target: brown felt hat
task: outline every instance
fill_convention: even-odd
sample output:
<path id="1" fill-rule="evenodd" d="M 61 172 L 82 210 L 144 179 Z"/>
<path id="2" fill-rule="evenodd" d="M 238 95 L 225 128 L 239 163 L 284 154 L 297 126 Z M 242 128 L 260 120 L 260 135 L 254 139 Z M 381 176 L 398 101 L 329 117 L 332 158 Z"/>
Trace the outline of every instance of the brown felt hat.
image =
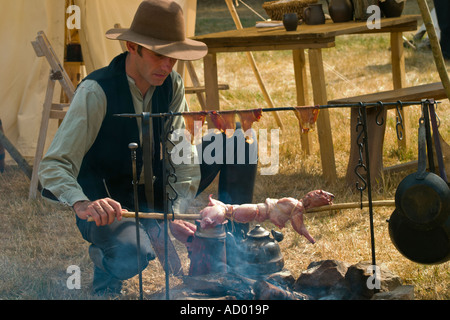
<path id="1" fill-rule="evenodd" d="M 183 11 L 179 4 L 173 1 L 167 0 L 145 0 L 139 6 L 133 20 L 130 28 L 111 29 L 106 32 L 107 39 L 130 41 L 138 44 L 146 48 L 159 54 L 180 60 L 196 60 L 205 56 L 208 50 L 204 43 L 186 38 L 185 33 L 185 24 Z"/>

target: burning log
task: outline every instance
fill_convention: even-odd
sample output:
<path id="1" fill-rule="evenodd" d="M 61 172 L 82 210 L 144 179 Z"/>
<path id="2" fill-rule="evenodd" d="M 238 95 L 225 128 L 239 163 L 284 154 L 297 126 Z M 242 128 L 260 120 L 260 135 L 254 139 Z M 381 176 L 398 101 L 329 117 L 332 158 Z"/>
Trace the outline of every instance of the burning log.
<path id="1" fill-rule="evenodd" d="M 255 294 L 255 300 L 307 300 L 309 299 L 307 295 L 296 292 L 292 292 L 281 288 L 275 285 L 263 280 L 259 280 L 253 285 L 253 290 Z"/>
<path id="2" fill-rule="evenodd" d="M 256 281 L 239 275 L 234 273 L 211 273 L 206 275 L 194 276 L 187 276 L 183 278 L 184 285 L 191 290 L 198 293 L 203 293 L 213 297 L 217 297 L 232 296 L 239 300 L 252 300 L 253 298 L 252 287 Z"/>

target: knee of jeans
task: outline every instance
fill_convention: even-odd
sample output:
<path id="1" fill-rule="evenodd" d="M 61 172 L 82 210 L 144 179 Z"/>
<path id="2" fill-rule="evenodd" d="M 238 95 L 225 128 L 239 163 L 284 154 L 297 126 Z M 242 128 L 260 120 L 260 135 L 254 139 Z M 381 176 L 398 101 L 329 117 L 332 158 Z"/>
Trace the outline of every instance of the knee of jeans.
<path id="1" fill-rule="evenodd" d="M 125 280 L 133 277 L 144 270 L 148 265 L 149 261 L 153 260 L 155 258 L 155 254 L 149 243 L 148 245 L 141 245 L 139 259 L 140 264 L 138 268 L 138 259 L 137 246 L 132 244 L 125 244 L 127 245 L 117 246 L 114 250 L 114 254 L 108 257 L 107 255 L 105 258 L 105 267 L 117 278 L 121 280 Z"/>

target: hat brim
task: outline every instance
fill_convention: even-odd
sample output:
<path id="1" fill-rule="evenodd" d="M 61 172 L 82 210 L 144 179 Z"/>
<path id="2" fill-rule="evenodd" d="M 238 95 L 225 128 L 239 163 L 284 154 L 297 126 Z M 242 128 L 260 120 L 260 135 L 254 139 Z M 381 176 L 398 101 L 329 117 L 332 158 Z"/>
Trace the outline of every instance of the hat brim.
<path id="1" fill-rule="evenodd" d="M 120 40 L 134 42 L 150 50 L 165 56 L 184 61 L 191 61 L 201 59 L 208 53 L 208 49 L 205 43 L 186 38 L 184 41 L 170 41 L 153 38 L 139 34 L 128 29 L 121 28 L 119 29 L 111 29 L 106 32 L 106 38 L 113 40 Z"/>

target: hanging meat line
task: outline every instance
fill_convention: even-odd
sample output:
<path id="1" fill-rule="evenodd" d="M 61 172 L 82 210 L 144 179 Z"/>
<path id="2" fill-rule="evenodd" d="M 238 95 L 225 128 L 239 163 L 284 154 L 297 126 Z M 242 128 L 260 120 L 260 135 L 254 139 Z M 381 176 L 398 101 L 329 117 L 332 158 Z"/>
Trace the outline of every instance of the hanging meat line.
<path id="1" fill-rule="evenodd" d="M 339 105 L 319 105 L 263 108 L 232 110 L 192 111 L 187 112 L 155 113 L 150 114 L 150 117 L 162 117 L 183 116 L 187 132 L 186 137 L 190 139 L 191 144 L 200 144 L 203 132 L 202 128 L 206 120 L 206 116 L 210 116 L 211 120 L 218 131 L 225 133 L 227 137 L 231 137 L 236 128 L 235 117 L 237 114 L 241 122 L 241 129 L 243 130 L 247 142 L 252 143 L 252 138 L 245 133 L 252 127 L 254 122 L 258 122 L 261 118 L 263 113 L 268 112 L 289 111 L 293 111 L 298 120 L 300 129 L 303 133 L 307 133 L 314 129 L 320 110 L 324 109 L 348 107 L 361 107 L 360 103 Z M 142 117 L 138 114 L 117 114 L 114 116 L 125 117 Z M 365 103 L 364 107 L 378 107 L 379 103 Z M 413 104 L 417 104 L 417 102 L 401 102 L 404 106 Z M 394 105 L 397 103 L 383 103 L 384 106 Z"/>

